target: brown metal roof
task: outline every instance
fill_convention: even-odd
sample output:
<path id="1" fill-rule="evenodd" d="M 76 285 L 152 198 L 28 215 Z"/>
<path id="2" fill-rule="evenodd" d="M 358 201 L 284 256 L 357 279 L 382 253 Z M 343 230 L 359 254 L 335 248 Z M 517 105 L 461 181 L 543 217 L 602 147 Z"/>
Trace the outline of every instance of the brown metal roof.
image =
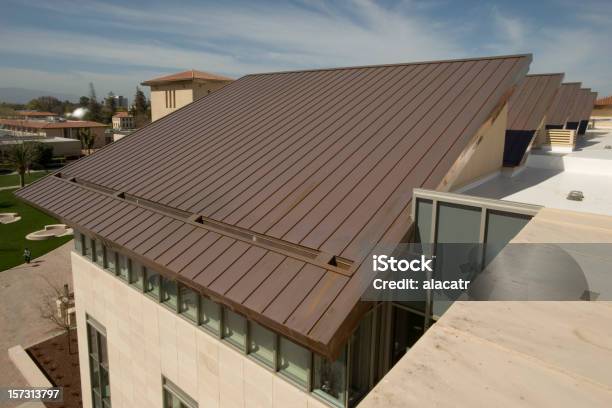
<path id="1" fill-rule="evenodd" d="M 579 92 L 581 83 L 574 82 L 572 83 L 563 83 L 556 95 L 546 115 L 546 124 L 549 125 L 564 126 L 570 114 L 575 98 Z"/>
<path id="2" fill-rule="evenodd" d="M 561 73 L 547 74 L 530 75 L 526 76 L 509 100 L 508 123 L 507 130 L 516 130 L 535 131 L 540 125 L 548 108 L 549 109 L 565 75 Z"/>
<path id="3" fill-rule="evenodd" d="M 411 227 L 410 208 L 413 187 L 437 188 L 476 132 L 496 114 L 527 70 L 531 59 L 529 55 L 353 68 L 248 75 L 61 170 L 63 178 L 47 177 L 19 191 L 18 195 L 35 205 L 128 251 L 162 272 L 173 274 L 236 310 L 327 356 L 337 352 L 352 330 L 364 305 L 358 301 L 371 273 L 364 259 L 377 243 L 398 243 Z M 102 193 L 123 193 L 125 200 Z"/>
<path id="4" fill-rule="evenodd" d="M 577 93 L 574 99 L 574 102 L 571 108 L 568 118 L 568 122 L 580 122 L 583 118 L 583 112 L 585 111 L 585 107 L 589 102 L 591 94 L 591 88 L 581 88 Z"/>
<path id="5" fill-rule="evenodd" d="M 597 92 L 590 92 L 584 103 L 582 112 L 580 113 L 581 120 L 589 120 L 593 111 L 598 94 Z"/>
<path id="6" fill-rule="evenodd" d="M 141 83 L 141 85 L 149 86 L 180 81 L 205 80 L 206 81 L 233 81 L 233 79 L 231 78 L 216 74 L 195 70 L 190 70 L 181 72 L 160 77 L 148 80 Z"/>

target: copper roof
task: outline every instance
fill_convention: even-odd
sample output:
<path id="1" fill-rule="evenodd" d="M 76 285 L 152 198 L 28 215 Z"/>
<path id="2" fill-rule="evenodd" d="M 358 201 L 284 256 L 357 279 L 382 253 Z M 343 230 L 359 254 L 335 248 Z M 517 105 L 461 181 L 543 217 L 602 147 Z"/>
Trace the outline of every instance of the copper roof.
<path id="1" fill-rule="evenodd" d="M 599 106 L 603 106 L 612 105 L 612 95 L 606 97 L 598 99 L 595 101 L 595 105 Z"/>
<path id="2" fill-rule="evenodd" d="M 26 120 L 22 120 L 0 119 L 0 125 L 5 125 L 25 128 L 48 129 L 77 128 L 107 127 L 108 125 L 96 122 L 88 121 L 58 121 Z"/>
<path id="3" fill-rule="evenodd" d="M 579 92 L 581 83 L 574 82 L 572 83 L 563 83 L 561 86 L 546 115 L 546 124 L 549 125 L 564 126 L 569 116 L 575 100 Z"/>
<path id="4" fill-rule="evenodd" d="M 157 270 L 176 277 L 233 309 L 317 351 L 330 356 L 339 351 L 367 305 L 359 301 L 371 273 L 368 262 L 362 263 L 377 243 L 397 244 L 411 228 L 410 210 L 413 187 L 436 188 L 479 129 L 489 124 L 527 71 L 532 56 L 522 55 L 476 59 L 248 75 L 61 170 L 61 178 L 50 175 L 16 193 L 27 201 L 129 253 Z"/>
<path id="5" fill-rule="evenodd" d="M 216 81 L 233 81 L 233 79 L 225 76 L 214 74 L 202 71 L 192 70 L 186 71 L 159 77 L 142 82 L 141 85 L 149 86 L 153 85 L 157 85 L 165 83 L 181 81 L 199 80 Z"/>
<path id="6" fill-rule="evenodd" d="M 546 74 L 530 75 L 526 76 L 512 96 L 509 101 L 508 121 L 507 130 L 519 130 L 532 131 L 537 129 L 540 125 L 546 112 L 552 103 L 563 79 L 564 74 L 560 73 Z"/>
<path id="7" fill-rule="evenodd" d="M 591 95 L 591 88 L 581 88 L 576 95 L 568 117 L 568 122 L 579 122 L 585 119 L 583 115 L 585 111 L 585 107 L 590 103 L 592 106 Z"/>
<path id="8" fill-rule="evenodd" d="M 585 100 L 580 116 L 581 120 L 589 120 L 593 110 L 597 96 L 597 92 L 590 92 L 586 99 Z"/>

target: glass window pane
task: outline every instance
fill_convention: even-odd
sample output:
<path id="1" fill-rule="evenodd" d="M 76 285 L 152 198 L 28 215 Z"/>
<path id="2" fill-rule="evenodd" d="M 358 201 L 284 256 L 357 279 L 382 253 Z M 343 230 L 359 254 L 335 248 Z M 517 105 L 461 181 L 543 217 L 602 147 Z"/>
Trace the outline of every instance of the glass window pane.
<path id="1" fill-rule="evenodd" d="M 98 357 L 97 331 L 96 331 L 94 327 L 88 324 L 87 326 L 88 336 L 89 351 L 90 355 L 91 355 L 97 359 Z"/>
<path id="2" fill-rule="evenodd" d="M 520 231 L 530 220 L 530 216 L 519 214 L 513 214 L 489 210 L 487 216 L 487 226 L 485 242 L 485 265 L 488 265 L 495 257 Z"/>
<path id="3" fill-rule="evenodd" d="M 159 275 L 150 269 L 145 268 L 145 293 L 154 298 L 159 300 Z"/>
<path id="4" fill-rule="evenodd" d="M 91 260 L 93 260 L 92 240 L 88 237 L 85 237 L 84 240 L 84 255 Z"/>
<path id="5" fill-rule="evenodd" d="M 82 239 L 83 236 L 78 231 L 74 231 L 74 238 L 75 252 L 79 253 L 77 254 L 82 254 L 83 252 L 83 243 Z"/>
<path id="6" fill-rule="evenodd" d="M 117 253 L 109 248 L 105 248 L 106 256 L 106 268 L 107 270 L 112 272 L 112 273 L 116 274 L 117 261 L 116 256 L 117 258 Z"/>
<path id="7" fill-rule="evenodd" d="M 110 389 L 108 372 L 104 367 L 100 367 L 100 382 L 102 394 L 102 397 L 106 399 L 110 396 Z"/>
<path id="8" fill-rule="evenodd" d="M 201 325 L 215 334 L 218 335 L 220 331 L 220 325 L 221 309 L 220 305 L 209 299 L 205 297 L 201 296 L 200 299 L 200 323 Z"/>
<path id="9" fill-rule="evenodd" d="M 374 351 L 373 324 L 372 313 L 371 313 L 363 319 L 355 332 L 351 337 L 350 342 L 350 354 L 349 393 L 348 397 L 349 401 L 349 406 L 354 406 L 364 397 L 369 390 L 370 386 L 370 378 L 372 374 L 372 356 Z"/>
<path id="10" fill-rule="evenodd" d="M 223 338 L 227 341 L 241 350 L 245 350 L 246 334 L 246 319 L 230 310 L 223 308 Z"/>
<path id="11" fill-rule="evenodd" d="M 95 262 L 102 267 L 104 267 L 104 249 L 102 243 L 98 240 L 94 240 L 95 249 L 94 254 L 95 252 Z"/>
<path id="12" fill-rule="evenodd" d="M 337 360 L 332 362 L 322 356 L 314 355 L 313 370 L 313 392 L 339 406 L 344 406 L 344 402 L 346 397 L 346 349 Z"/>
<path id="13" fill-rule="evenodd" d="M 249 322 L 249 354 L 269 367 L 274 368 L 274 360 L 276 336 L 273 332 L 265 328 L 254 322 Z"/>
<path id="14" fill-rule="evenodd" d="M 144 282 L 144 278 L 143 267 L 142 265 L 134 261 L 131 262 L 130 277 L 130 283 L 139 289 L 143 289 Z"/>
<path id="15" fill-rule="evenodd" d="M 392 360 L 392 365 L 394 365 L 416 342 L 424 333 L 424 326 L 425 320 L 424 316 L 419 315 L 415 313 L 410 312 L 399 307 L 393 306 L 393 327 Z"/>
<path id="16" fill-rule="evenodd" d="M 279 372 L 296 383 L 304 388 L 308 387 L 309 372 L 310 364 L 310 351 L 285 338 L 280 337 L 279 342 Z"/>
<path id="17" fill-rule="evenodd" d="M 128 277 L 129 271 L 129 258 L 126 256 L 118 252 L 117 257 L 117 275 L 121 278 L 127 281 L 129 276 Z"/>
<path id="18" fill-rule="evenodd" d="M 106 337 L 98 332 L 99 340 L 99 362 L 103 365 L 107 367 L 108 365 L 108 357 L 107 344 Z"/>
<path id="19" fill-rule="evenodd" d="M 193 290 L 183 285 L 179 285 L 180 297 L 180 306 L 179 311 L 180 313 L 194 322 L 197 322 L 198 314 L 198 302 L 199 294 Z"/>
<path id="20" fill-rule="evenodd" d="M 177 285 L 176 281 L 161 276 L 161 284 L 162 294 L 161 301 L 165 304 L 176 310 L 177 304 Z"/>
<path id="21" fill-rule="evenodd" d="M 416 242 L 425 244 L 432 243 L 431 236 L 432 211 L 433 207 L 432 200 L 417 199 L 416 215 L 417 219 L 416 227 Z"/>

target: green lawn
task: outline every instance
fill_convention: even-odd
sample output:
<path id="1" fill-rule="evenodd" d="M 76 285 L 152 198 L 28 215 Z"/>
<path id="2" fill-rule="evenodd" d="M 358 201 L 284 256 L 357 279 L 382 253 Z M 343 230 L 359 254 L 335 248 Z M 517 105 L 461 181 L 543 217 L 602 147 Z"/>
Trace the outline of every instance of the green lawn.
<path id="1" fill-rule="evenodd" d="M 71 240 L 72 236 L 56 238 L 40 241 L 27 241 L 24 236 L 31 232 L 42 229 L 46 225 L 59 223 L 57 220 L 26 204 L 20 200 L 13 194 L 15 190 L 0 190 L 0 212 L 17 212 L 22 218 L 21 220 L 10 224 L 0 224 L 0 272 L 23 263 L 23 252 L 26 247 L 30 248 L 32 254 L 32 258 L 36 258 L 54 249 Z"/>
<path id="2" fill-rule="evenodd" d="M 19 186 L 19 174 L 6 174 L 4 175 L 0 175 L 0 187 Z M 41 171 L 39 172 L 33 172 L 28 175 L 26 173 L 25 179 L 26 185 L 50 173 L 46 171 Z"/>

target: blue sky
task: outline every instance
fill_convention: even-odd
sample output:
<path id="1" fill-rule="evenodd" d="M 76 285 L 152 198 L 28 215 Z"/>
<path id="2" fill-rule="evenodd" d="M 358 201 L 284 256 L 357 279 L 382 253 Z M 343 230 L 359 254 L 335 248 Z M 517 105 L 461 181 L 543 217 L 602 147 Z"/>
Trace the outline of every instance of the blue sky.
<path id="1" fill-rule="evenodd" d="M 87 84 L 92 80 L 100 96 L 110 91 L 132 97 L 136 85 L 142 81 L 160 75 L 192 68 L 238 77 L 248 73 L 307 68 L 389 63 L 530 52 L 534 54 L 531 72 L 566 72 L 566 81 L 579 81 L 603 94 L 612 94 L 612 1 L 532 0 L 501 1 L 497 2 L 432 0 L 428 1 L 401 0 L 378 2 L 363 0 L 332 1 L 312 0 L 274 2 L 266 1 L 162 2 L 146 1 L 64 1 L 3 0 L 0 6 L 0 87 L 24 87 L 79 95 L 87 94 Z"/>

